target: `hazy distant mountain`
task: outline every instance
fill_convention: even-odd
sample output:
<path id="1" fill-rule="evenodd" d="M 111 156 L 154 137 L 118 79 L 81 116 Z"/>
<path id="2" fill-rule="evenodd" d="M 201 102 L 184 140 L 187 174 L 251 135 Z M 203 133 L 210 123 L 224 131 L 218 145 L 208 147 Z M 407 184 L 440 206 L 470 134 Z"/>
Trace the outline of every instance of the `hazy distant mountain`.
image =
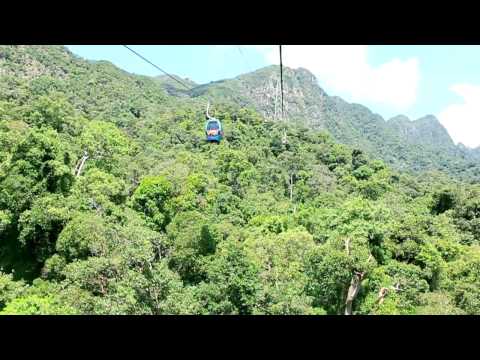
<path id="1" fill-rule="evenodd" d="M 176 79 L 178 79 L 178 81 L 173 80 L 172 78 L 166 75 L 162 75 L 155 78 L 161 85 L 166 90 L 169 95 L 176 96 L 188 96 L 188 91 L 187 87 L 193 88 L 199 85 L 195 83 L 195 82 L 187 78 L 184 79 L 176 76 L 172 76 Z"/>

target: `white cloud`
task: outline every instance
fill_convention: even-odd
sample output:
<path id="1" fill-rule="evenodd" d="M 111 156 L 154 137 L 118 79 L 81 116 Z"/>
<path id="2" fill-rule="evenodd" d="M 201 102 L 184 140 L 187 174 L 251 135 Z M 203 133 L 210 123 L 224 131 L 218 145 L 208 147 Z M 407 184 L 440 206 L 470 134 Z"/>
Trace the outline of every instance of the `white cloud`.
<path id="1" fill-rule="evenodd" d="M 461 142 L 466 146 L 474 148 L 480 145 L 480 85 L 464 84 L 455 84 L 449 88 L 463 99 L 463 103 L 457 104 L 452 104 L 446 107 L 438 116 L 439 120 L 449 133 L 454 141 L 457 143 Z"/>
<path id="2" fill-rule="evenodd" d="M 348 96 L 347 100 L 360 103 L 365 102 L 381 104 L 393 107 L 395 111 L 405 111 L 415 103 L 417 95 L 417 89 L 420 77 L 419 63 L 416 58 L 401 60 L 396 58 L 377 66 L 371 66 L 367 59 L 368 46 L 318 45 L 289 45 L 283 47 L 283 61 L 285 65 L 294 68 L 303 67 L 314 73 L 319 80 L 321 86 L 334 93 Z M 278 46 L 267 46 L 253 46 L 261 52 L 269 63 L 279 64 Z"/>

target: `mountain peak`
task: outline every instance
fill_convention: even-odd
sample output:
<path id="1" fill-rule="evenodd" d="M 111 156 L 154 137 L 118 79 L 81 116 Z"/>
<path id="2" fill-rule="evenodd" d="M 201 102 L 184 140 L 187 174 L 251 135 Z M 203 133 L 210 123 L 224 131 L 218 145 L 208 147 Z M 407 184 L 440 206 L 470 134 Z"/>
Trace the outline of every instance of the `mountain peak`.
<path id="1" fill-rule="evenodd" d="M 299 80 L 304 81 L 317 83 L 317 79 L 315 75 L 311 71 L 307 69 L 302 67 L 296 68 L 291 68 L 283 65 L 284 76 L 285 78 L 294 77 Z M 237 79 L 249 77 L 262 75 L 262 74 L 276 77 L 280 75 L 280 65 L 270 65 L 248 73 L 243 74 L 237 77 Z"/>
<path id="2" fill-rule="evenodd" d="M 447 131 L 434 115 L 427 115 L 416 120 L 412 121 L 407 117 L 402 114 L 391 119 L 386 123 L 397 133 L 398 133 L 403 140 L 409 143 L 416 143 L 433 146 L 439 146 L 443 144 L 443 146 L 451 147 L 455 146 L 453 141 Z"/>
<path id="3" fill-rule="evenodd" d="M 438 123 L 440 124 L 439 120 L 433 115 L 429 114 L 428 114 L 416 120 L 418 122 L 423 122 L 428 123 L 426 122 L 434 123 Z"/>
<path id="4" fill-rule="evenodd" d="M 393 123 L 408 123 L 412 121 L 406 116 L 401 114 L 399 115 L 398 115 L 389 119 L 388 122 Z"/>
<path id="5" fill-rule="evenodd" d="M 316 77 L 312 72 L 305 68 L 301 67 L 300 67 L 296 69 L 293 69 L 294 73 L 299 77 L 300 77 L 305 80 L 309 80 L 313 82 L 317 82 L 317 78 Z"/>

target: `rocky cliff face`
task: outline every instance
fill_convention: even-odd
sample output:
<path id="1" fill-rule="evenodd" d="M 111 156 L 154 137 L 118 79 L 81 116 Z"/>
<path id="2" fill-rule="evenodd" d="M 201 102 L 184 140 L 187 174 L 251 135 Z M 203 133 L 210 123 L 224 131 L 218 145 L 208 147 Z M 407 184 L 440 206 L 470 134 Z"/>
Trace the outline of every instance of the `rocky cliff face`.
<path id="1" fill-rule="evenodd" d="M 409 143 L 416 144 L 424 144 L 434 146 L 447 147 L 451 149 L 456 147 L 445 128 L 440 123 L 436 117 L 432 115 L 429 115 L 413 121 L 404 116 L 398 116 L 389 120 L 387 123 L 402 139 Z"/>

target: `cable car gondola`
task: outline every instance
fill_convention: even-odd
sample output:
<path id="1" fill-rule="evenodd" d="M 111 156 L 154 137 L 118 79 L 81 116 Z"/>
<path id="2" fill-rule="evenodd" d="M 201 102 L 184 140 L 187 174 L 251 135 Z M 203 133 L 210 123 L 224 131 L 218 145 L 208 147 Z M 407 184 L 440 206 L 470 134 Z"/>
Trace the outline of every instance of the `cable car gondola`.
<path id="1" fill-rule="evenodd" d="M 207 106 L 206 117 L 205 130 L 206 138 L 207 142 L 213 142 L 220 143 L 220 142 L 223 138 L 224 133 L 223 132 L 222 124 L 221 123 L 218 119 L 214 118 L 209 115 L 209 103 Z"/>

